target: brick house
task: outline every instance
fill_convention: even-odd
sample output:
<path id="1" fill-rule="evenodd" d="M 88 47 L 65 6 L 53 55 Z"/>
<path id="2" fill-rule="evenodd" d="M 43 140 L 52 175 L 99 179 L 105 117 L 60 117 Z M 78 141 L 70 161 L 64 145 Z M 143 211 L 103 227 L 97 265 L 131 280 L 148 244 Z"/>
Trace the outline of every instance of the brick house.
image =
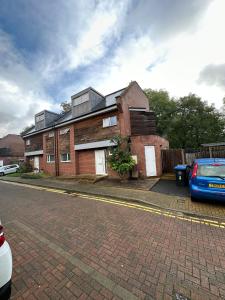
<path id="1" fill-rule="evenodd" d="M 14 163 L 19 163 L 19 162 L 24 160 L 24 142 L 20 135 L 13 134 L 9 134 L 4 137 L 0 139 L 0 166 L 9 164 Z"/>
<path id="2" fill-rule="evenodd" d="M 71 111 L 62 115 L 47 111 L 43 111 L 35 115 L 35 126 L 23 136 L 25 143 L 25 157 L 34 167 L 56 176 L 63 175 L 94 174 L 107 174 L 114 177 L 116 173 L 112 171 L 107 163 L 107 156 L 110 155 L 109 151 L 109 147 L 113 146 L 111 139 L 116 135 L 129 136 L 132 155 L 133 155 L 137 162 L 136 175 L 143 177 L 148 176 L 158 176 L 162 174 L 161 165 L 161 149 L 169 147 L 168 141 L 163 138 L 156 135 L 155 117 L 153 112 L 149 110 L 149 101 L 138 84 L 134 81 L 125 88 L 105 96 L 90 87 L 76 94 L 71 97 Z"/>

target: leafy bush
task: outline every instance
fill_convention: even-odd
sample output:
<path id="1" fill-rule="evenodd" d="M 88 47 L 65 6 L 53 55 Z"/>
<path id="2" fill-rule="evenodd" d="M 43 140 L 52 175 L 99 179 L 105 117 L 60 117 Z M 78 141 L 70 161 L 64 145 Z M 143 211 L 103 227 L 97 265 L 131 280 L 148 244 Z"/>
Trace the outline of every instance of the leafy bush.
<path id="1" fill-rule="evenodd" d="M 125 176 L 132 170 L 136 163 L 133 159 L 131 155 L 129 144 L 129 138 L 127 137 L 115 136 L 112 140 L 117 146 L 111 148 L 110 150 L 111 154 L 108 158 L 108 162 L 109 162 L 111 168 L 118 173 L 120 177 L 124 177 Z"/>
<path id="2" fill-rule="evenodd" d="M 29 162 L 24 162 L 24 163 L 20 165 L 20 167 L 18 171 L 20 173 L 27 173 L 32 171 L 33 169 L 31 165 L 32 164 L 27 163 Z"/>

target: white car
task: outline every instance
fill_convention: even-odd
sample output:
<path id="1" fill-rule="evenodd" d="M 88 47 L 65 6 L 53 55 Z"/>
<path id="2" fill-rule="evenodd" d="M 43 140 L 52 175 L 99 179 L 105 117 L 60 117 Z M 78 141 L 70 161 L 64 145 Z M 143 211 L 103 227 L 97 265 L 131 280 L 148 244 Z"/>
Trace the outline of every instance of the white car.
<path id="1" fill-rule="evenodd" d="M 7 165 L 0 167 L 0 176 L 2 176 L 12 173 L 16 173 L 18 171 L 19 167 L 19 165 L 15 164 L 11 165 Z"/>
<path id="2" fill-rule="evenodd" d="M 0 299 L 2 300 L 6 300 L 10 299 L 11 291 L 11 287 L 12 267 L 12 255 L 10 247 L 8 243 L 5 239 L 3 228 L 0 220 Z"/>

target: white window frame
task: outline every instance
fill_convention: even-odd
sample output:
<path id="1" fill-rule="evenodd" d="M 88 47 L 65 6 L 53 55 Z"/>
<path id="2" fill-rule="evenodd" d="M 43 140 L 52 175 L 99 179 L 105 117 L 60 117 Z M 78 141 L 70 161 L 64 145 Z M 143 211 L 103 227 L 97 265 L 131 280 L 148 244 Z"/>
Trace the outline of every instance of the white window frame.
<path id="1" fill-rule="evenodd" d="M 26 146 L 30 146 L 30 139 L 27 139 L 26 142 Z"/>
<path id="2" fill-rule="evenodd" d="M 60 130 L 59 133 L 61 135 L 67 134 L 70 130 L 70 128 L 64 128 Z"/>
<path id="3" fill-rule="evenodd" d="M 77 106 L 81 104 L 89 101 L 89 94 L 87 93 L 85 94 L 84 94 L 74 99 L 73 100 L 73 105 L 74 107 Z"/>
<path id="4" fill-rule="evenodd" d="M 117 116 L 110 116 L 112 117 L 104 118 L 103 121 L 103 128 L 115 126 L 117 125 Z"/>
<path id="5" fill-rule="evenodd" d="M 54 132 L 52 131 L 50 132 L 49 132 L 48 136 L 49 138 L 54 137 Z"/>
<path id="6" fill-rule="evenodd" d="M 55 155 L 53 154 L 48 154 L 46 157 L 47 164 L 48 163 L 54 163 L 55 162 Z M 53 156 L 54 158 L 54 160 L 51 160 L 51 156 Z"/>
<path id="7" fill-rule="evenodd" d="M 36 122 L 39 122 L 44 120 L 44 114 L 43 114 L 36 116 Z"/>
<path id="8" fill-rule="evenodd" d="M 71 160 L 70 153 L 62 153 L 60 156 L 61 162 L 71 162 Z M 62 160 L 62 155 L 66 155 L 66 160 Z"/>

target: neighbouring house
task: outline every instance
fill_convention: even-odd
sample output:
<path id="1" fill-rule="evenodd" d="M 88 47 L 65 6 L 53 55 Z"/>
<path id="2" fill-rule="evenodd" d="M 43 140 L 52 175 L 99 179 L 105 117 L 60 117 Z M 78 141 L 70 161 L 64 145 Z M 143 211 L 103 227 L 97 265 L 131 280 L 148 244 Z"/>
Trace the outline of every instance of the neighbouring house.
<path id="1" fill-rule="evenodd" d="M 160 136 L 156 135 L 155 113 L 149 110 L 149 102 L 145 94 L 136 81 L 133 81 L 125 88 L 104 96 L 94 89 L 90 87 L 76 94 L 71 97 L 71 111 L 63 114 L 58 114 L 45 110 L 35 115 L 35 126 L 23 136 L 25 144 L 25 154 L 26 160 L 32 164 L 34 168 L 41 170 L 56 176 L 63 175 L 94 174 L 107 174 L 110 176 L 117 176 L 117 174 L 111 170 L 107 162 L 107 156 L 110 155 L 110 147 L 114 145 L 111 140 L 115 135 L 129 136 L 131 151 L 137 162 L 136 175 L 141 177 L 152 176 L 158 176 L 162 174 L 161 159 L 161 150 L 169 147 L 168 141 Z"/>
<path id="2" fill-rule="evenodd" d="M 0 139 L 0 166 L 9 164 L 14 163 L 18 163 L 22 161 L 24 161 L 24 150 L 25 150 L 24 146 L 24 142 L 20 135 L 13 134 L 9 134 L 4 137 Z"/>

